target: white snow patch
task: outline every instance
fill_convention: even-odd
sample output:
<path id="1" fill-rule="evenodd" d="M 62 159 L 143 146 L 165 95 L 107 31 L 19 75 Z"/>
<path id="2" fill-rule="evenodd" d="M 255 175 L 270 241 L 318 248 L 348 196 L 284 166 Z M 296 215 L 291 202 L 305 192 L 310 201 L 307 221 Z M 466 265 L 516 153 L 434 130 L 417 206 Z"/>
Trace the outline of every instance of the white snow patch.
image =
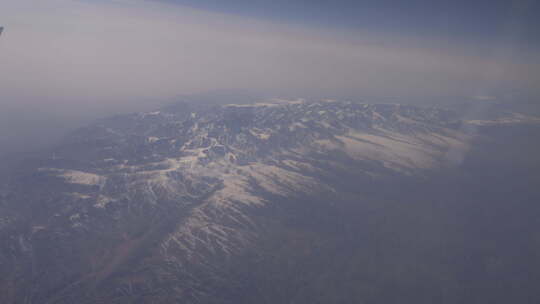
<path id="1" fill-rule="evenodd" d="M 381 115 L 379 113 L 374 111 L 373 113 L 372 111 L 372 119 L 375 120 L 381 120 L 385 121 L 386 119 Z"/>
<path id="2" fill-rule="evenodd" d="M 472 120 L 466 121 L 467 123 L 480 126 L 504 125 L 504 124 L 508 125 L 513 124 L 540 124 L 540 118 L 532 116 L 516 113 L 512 113 L 509 116 L 492 120 Z"/>
<path id="3" fill-rule="evenodd" d="M 97 208 L 104 208 L 110 203 L 116 201 L 116 200 L 104 195 L 99 195 L 97 199 L 95 204 L 93 206 Z"/>
<path id="4" fill-rule="evenodd" d="M 255 128 L 249 130 L 250 134 L 251 134 L 256 137 L 262 140 L 266 140 L 270 138 L 271 136 L 271 134 Z"/>
<path id="5" fill-rule="evenodd" d="M 250 104 L 228 104 L 224 106 L 227 107 L 275 107 L 285 105 L 294 105 L 306 103 L 304 99 L 288 100 L 286 99 L 272 98 L 267 100 Z"/>
<path id="6" fill-rule="evenodd" d="M 147 140 L 149 143 L 153 143 L 157 142 L 160 138 L 151 136 L 152 137 L 148 137 Z"/>
<path id="7" fill-rule="evenodd" d="M 300 170 L 312 172 L 317 170 L 316 168 L 309 164 L 305 162 L 296 161 L 292 160 L 283 160 L 282 163 L 287 166 Z"/>
<path id="8" fill-rule="evenodd" d="M 263 164 L 264 163 L 256 163 L 250 166 L 249 173 L 257 182 L 259 186 L 272 193 L 279 195 L 285 195 L 297 192 L 311 192 L 317 184 L 313 178 L 291 171 L 275 166 Z"/>
<path id="9" fill-rule="evenodd" d="M 297 129 L 298 128 L 308 128 L 305 125 L 299 122 L 296 122 L 292 123 L 289 127 L 289 131 L 291 131 L 291 132 Z"/>
<path id="10" fill-rule="evenodd" d="M 82 199 L 89 199 L 92 197 L 90 196 L 85 194 L 77 193 L 79 192 L 74 192 L 72 193 L 68 193 L 71 195 L 77 198 Z"/>
<path id="11" fill-rule="evenodd" d="M 68 183 L 86 185 L 93 185 L 91 186 L 103 184 L 102 183 L 105 178 L 101 176 L 94 174 L 81 171 L 71 170 L 66 170 L 65 172 L 60 175 L 68 182 Z"/>
<path id="12" fill-rule="evenodd" d="M 374 160 L 381 160 L 389 165 L 387 167 L 394 167 L 393 164 L 396 164 L 401 167 L 416 168 L 425 168 L 434 167 L 435 161 L 424 147 L 404 138 L 386 137 L 377 136 L 366 134 L 357 133 L 347 137 L 337 137 L 346 144 L 345 151 L 354 157 L 363 157 Z"/>
<path id="13" fill-rule="evenodd" d="M 398 114 L 393 115 L 396 117 L 399 122 L 410 124 L 418 124 L 418 122 L 414 120 L 403 116 Z"/>
<path id="14" fill-rule="evenodd" d="M 262 205 L 263 203 L 260 198 L 250 193 L 249 185 L 247 177 L 237 174 L 225 174 L 221 177 L 223 184 L 223 188 L 215 192 L 211 197 L 211 201 L 217 204 L 222 204 L 232 202 L 240 203 L 246 205 Z"/>
<path id="15" fill-rule="evenodd" d="M 52 168 L 39 168 L 38 171 L 47 171 L 56 173 L 58 177 L 64 178 L 67 183 L 75 184 L 88 185 L 94 186 L 95 185 L 102 185 L 106 178 L 96 174 L 75 170 L 71 170 Z"/>
<path id="16" fill-rule="evenodd" d="M 465 138 L 457 138 L 447 137 L 440 135 L 428 133 L 412 136 L 405 135 L 389 131 L 380 130 L 376 133 L 372 133 L 350 132 L 346 135 L 336 137 L 340 142 L 329 140 L 319 140 L 315 143 L 325 149 L 341 149 L 351 157 L 358 159 L 380 161 L 388 168 L 400 171 L 405 171 L 417 168 L 423 169 L 439 167 L 443 165 L 444 157 L 448 150 L 466 150 L 468 146 L 465 141 Z"/>

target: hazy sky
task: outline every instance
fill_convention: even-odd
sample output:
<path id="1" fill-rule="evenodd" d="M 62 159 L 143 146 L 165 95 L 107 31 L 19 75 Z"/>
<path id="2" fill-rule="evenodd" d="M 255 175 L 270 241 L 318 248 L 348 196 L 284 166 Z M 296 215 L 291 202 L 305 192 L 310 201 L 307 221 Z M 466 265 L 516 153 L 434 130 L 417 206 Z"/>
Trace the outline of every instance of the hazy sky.
<path id="1" fill-rule="evenodd" d="M 74 119 L 92 113 L 128 112 L 181 95 L 224 89 L 248 89 L 280 96 L 375 96 L 407 99 L 451 96 L 486 99 L 508 93 L 539 97 L 540 73 L 538 3 L 534 1 L 386 1 L 322 1 L 172 0 L 168 1 L 116 0 L 2 0 L 0 4 L 0 25 L 6 28 L 0 39 L 0 129 L 0 138 L 18 134 L 4 131 L 18 124 L 31 127 L 36 115 L 49 122 L 68 116 Z"/>
<path id="2" fill-rule="evenodd" d="M 365 29 L 372 31 L 390 31 L 420 35 L 432 35 L 457 38 L 458 39 L 481 40 L 485 43 L 500 39 L 501 33 L 507 30 L 510 22 L 519 28 L 517 40 L 536 43 L 540 42 L 540 2 L 529 0 L 514 1 L 508 0 L 457 0 L 449 1 L 415 0 L 400 1 L 390 0 L 298 0 L 294 1 L 286 0 L 263 1 L 251 0 L 168 0 L 168 2 L 180 4 L 202 9 L 239 15 L 256 17 L 276 21 L 314 26 L 338 28 Z"/>
<path id="3" fill-rule="evenodd" d="M 36 103 L 35 99 L 71 103 L 81 100 L 112 103 L 121 101 L 168 97 L 216 89 L 258 89 L 279 92 L 335 94 L 391 95 L 407 97 L 421 95 L 490 95 L 494 89 L 533 90 L 538 82 L 538 55 L 535 44 L 522 37 L 529 37 L 531 21 L 520 17 L 524 4 L 514 9 L 514 15 L 471 5 L 473 12 L 484 9 L 489 16 L 478 15 L 477 25 L 471 23 L 471 11 L 460 2 L 442 20 L 436 8 L 420 8 L 421 1 L 413 1 L 407 6 L 369 1 L 362 7 L 354 2 L 290 1 L 265 2 L 232 1 L 227 5 L 209 1 L 145 1 L 8 0 L 1 3 L 0 19 L 6 30 L 0 41 L 0 89 L 3 103 Z M 470 26 L 470 34 L 465 35 L 464 25 Z"/>

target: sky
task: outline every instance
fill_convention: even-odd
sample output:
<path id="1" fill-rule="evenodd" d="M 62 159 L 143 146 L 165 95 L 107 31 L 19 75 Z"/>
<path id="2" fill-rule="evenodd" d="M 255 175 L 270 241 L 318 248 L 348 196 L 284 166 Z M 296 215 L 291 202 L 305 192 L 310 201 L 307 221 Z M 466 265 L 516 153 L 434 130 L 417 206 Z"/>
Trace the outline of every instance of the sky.
<path id="1" fill-rule="evenodd" d="M 505 1 L 426 1 L 420 0 L 400 1 L 376 0 L 362 1 L 276 0 L 272 1 L 246 0 L 213 1 L 169 0 L 159 1 L 125 0 L 0 0 L 0 25 L 6 27 L 0 39 L 0 128 L 7 129 L 18 124 L 34 130 L 33 121 L 45 121 L 50 124 L 68 118 L 74 120 L 117 112 L 131 112 L 173 100 L 180 96 L 218 90 L 249 90 L 277 96 L 311 97 L 390 98 L 395 101 L 420 99 L 429 100 L 444 97 L 477 99 L 482 101 L 511 96 L 539 96 L 540 71 L 539 38 L 540 20 L 538 2 L 525 0 Z M 0 133 L 0 139 L 14 136 Z"/>
<path id="2" fill-rule="evenodd" d="M 33 103 L 33 98 L 62 100 L 66 105 L 81 100 L 109 103 L 146 99 L 173 98 L 180 95 L 219 89 L 247 89 L 300 94 L 388 96 L 459 96 L 495 94 L 497 89 L 534 91 L 538 78 L 538 31 L 540 18 L 536 18 L 538 5 L 531 1 L 402 1 L 258 1 L 195 1 L 173 0 L 165 1 L 7 0 L 3 0 L 0 21 L 7 29 L 0 42 L 0 87 L 3 96 L 21 103 Z"/>
<path id="3" fill-rule="evenodd" d="M 540 5 L 537 1 L 527 0 L 514 1 L 504 0 L 464 0 L 444 1 L 422 0 L 395 1 L 385 0 L 336 0 L 332 1 L 318 0 L 302 0 L 298 1 L 282 0 L 267 1 L 239 0 L 224 1 L 214 0 L 167 0 L 171 3 L 175 3 L 201 9 L 266 19 L 281 22 L 301 24 L 324 27 L 360 29 L 367 29 L 371 31 L 396 31 L 402 33 L 430 36 L 444 36 L 448 38 L 475 40 L 481 39 L 485 42 L 500 39 L 501 33 L 505 32 L 510 24 L 521 28 L 517 34 L 522 37 L 514 37 L 526 43 L 539 43 L 540 15 Z"/>

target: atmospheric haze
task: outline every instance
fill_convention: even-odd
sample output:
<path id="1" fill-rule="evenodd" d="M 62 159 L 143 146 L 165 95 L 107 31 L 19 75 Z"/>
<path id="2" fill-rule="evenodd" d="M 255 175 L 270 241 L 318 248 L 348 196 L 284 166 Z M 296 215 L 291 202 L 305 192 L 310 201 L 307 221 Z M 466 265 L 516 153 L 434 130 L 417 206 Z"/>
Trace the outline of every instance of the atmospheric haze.
<path id="1" fill-rule="evenodd" d="M 427 100 L 439 97 L 489 97 L 505 91 L 537 96 L 539 76 L 538 54 L 530 49 L 517 48 L 506 42 L 513 32 L 503 33 L 500 41 L 487 46 L 480 43 L 457 41 L 441 36 L 411 35 L 396 32 L 352 29 L 342 30 L 311 26 L 280 24 L 268 20 L 199 10 L 178 5 L 146 1 L 130 1 L 18 0 L 3 2 L 0 19 L 5 29 L 0 41 L 0 93 L 2 129 L 19 130 L 18 135 L 2 130 L 0 140 L 19 138 L 27 134 L 39 134 L 35 130 L 61 129 L 71 121 L 79 122 L 114 112 L 131 112 L 175 99 L 179 95 L 193 94 L 213 90 L 247 89 L 275 96 L 320 97 L 391 97 L 401 101 L 418 99 Z M 43 124 L 41 120 L 56 124 L 53 128 Z"/>

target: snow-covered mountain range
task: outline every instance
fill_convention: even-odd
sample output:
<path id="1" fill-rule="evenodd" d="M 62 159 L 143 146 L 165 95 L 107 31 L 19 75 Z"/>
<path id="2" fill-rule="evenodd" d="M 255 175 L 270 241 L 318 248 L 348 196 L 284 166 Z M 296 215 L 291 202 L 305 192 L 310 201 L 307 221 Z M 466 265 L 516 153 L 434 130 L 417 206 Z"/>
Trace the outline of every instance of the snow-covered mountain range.
<path id="1" fill-rule="evenodd" d="M 247 252 L 260 247 L 260 242 L 276 225 L 271 210 L 300 201 L 315 201 L 329 208 L 346 198 L 344 187 L 365 188 L 366 192 L 392 180 L 428 180 L 438 172 L 451 171 L 460 166 L 478 134 L 470 129 L 502 123 L 537 123 L 533 118 L 515 115 L 510 118 L 490 121 L 461 121 L 453 111 L 392 104 L 367 104 L 329 100 L 317 102 L 274 100 L 263 103 L 213 106 L 178 104 L 153 112 L 112 117 L 76 131 L 40 159 L 29 161 L 20 172 L 0 193 L 0 271 L 0 303 L 233 303 L 229 294 L 219 301 L 223 281 L 232 282 L 228 268 Z M 356 196 L 345 199 L 360 204 L 366 197 Z"/>

